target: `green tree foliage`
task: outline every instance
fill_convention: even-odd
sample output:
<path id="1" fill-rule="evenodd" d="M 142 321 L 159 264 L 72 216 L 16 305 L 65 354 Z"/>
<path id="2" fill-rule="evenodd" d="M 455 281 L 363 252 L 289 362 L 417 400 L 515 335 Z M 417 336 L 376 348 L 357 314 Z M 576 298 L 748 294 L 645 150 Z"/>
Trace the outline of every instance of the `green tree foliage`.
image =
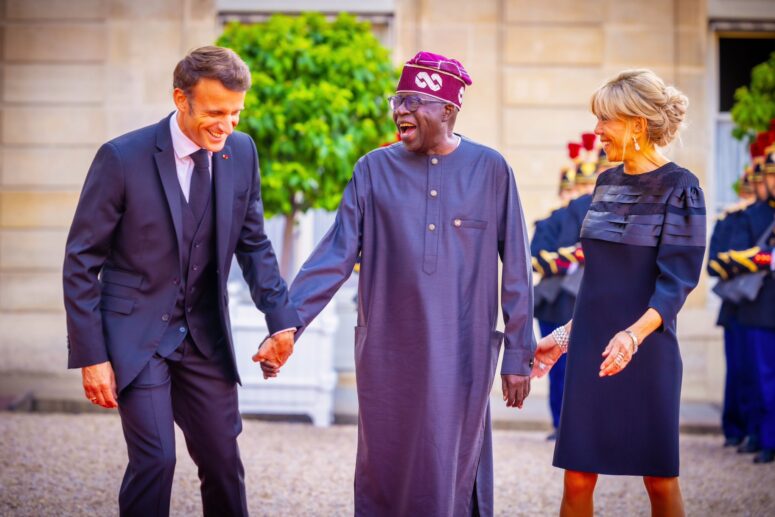
<path id="1" fill-rule="evenodd" d="M 757 132 L 767 130 L 771 120 L 775 118 L 775 52 L 773 52 L 767 61 L 756 66 L 752 69 L 750 86 L 744 86 L 737 89 L 735 93 L 735 104 L 730 112 L 736 127 L 733 130 L 733 137 L 750 142 L 756 138 Z"/>
<path id="2" fill-rule="evenodd" d="M 219 40 L 219 44 L 233 49 L 245 60 L 252 72 L 253 85 L 247 96 L 241 129 L 249 133 L 256 141 L 261 158 L 265 209 L 268 215 L 283 214 L 314 208 L 335 209 L 357 158 L 378 146 L 395 134 L 395 128 L 389 116 L 386 98 L 395 87 L 397 76 L 387 51 L 374 36 L 369 24 L 344 13 L 330 23 L 321 14 L 304 14 L 297 17 L 274 15 L 265 23 L 253 25 L 230 24 Z"/>
<path id="3" fill-rule="evenodd" d="M 393 138 L 396 130 L 389 113 L 386 97 L 394 90 L 398 74 L 390 59 L 389 52 L 374 36 L 370 24 L 345 13 L 330 22 L 322 14 L 306 13 L 299 16 L 274 15 L 264 23 L 252 25 L 230 24 L 218 41 L 219 45 L 231 48 L 241 56 L 252 72 L 252 86 L 247 95 L 239 128 L 252 136 L 257 144 L 261 166 L 263 204 L 268 217 L 281 213 L 286 219 L 281 268 L 284 274 L 288 272 L 292 247 L 292 231 L 297 215 L 313 208 L 336 210 L 357 158 Z"/>

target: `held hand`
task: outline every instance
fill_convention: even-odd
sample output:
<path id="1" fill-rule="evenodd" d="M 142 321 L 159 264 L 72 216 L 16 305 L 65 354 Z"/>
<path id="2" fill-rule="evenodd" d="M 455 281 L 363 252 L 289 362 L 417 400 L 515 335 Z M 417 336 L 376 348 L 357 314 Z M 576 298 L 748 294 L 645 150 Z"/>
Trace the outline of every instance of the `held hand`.
<path id="1" fill-rule="evenodd" d="M 551 335 L 547 335 L 538 342 L 534 360 L 534 365 L 530 375 L 531 378 L 540 378 L 546 375 L 554 364 L 559 360 L 563 353 L 559 346 Z"/>
<path id="2" fill-rule="evenodd" d="M 256 353 L 252 356 L 252 360 L 258 363 L 259 361 L 264 380 L 275 377 L 280 373 L 279 360 L 275 351 L 276 345 L 275 345 L 273 336 L 267 336 L 260 345 Z"/>
<path id="3" fill-rule="evenodd" d="M 527 397 L 530 391 L 530 375 L 502 374 L 502 386 L 503 398 L 506 403 L 507 407 L 516 407 L 521 409 L 524 401 Z"/>
<path id="4" fill-rule="evenodd" d="M 257 352 L 252 358 L 254 362 L 260 362 L 263 374 L 265 379 L 277 376 L 279 369 L 288 359 L 293 352 L 294 338 L 295 330 L 289 330 L 266 338 L 260 346 Z"/>
<path id="5" fill-rule="evenodd" d="M 85 396 L 94 404 L 107 408 L 114 408 L 118 407 L 115 374 L 109 361 L 94 365 L 88 366 L 82 368 L 82 377 Z"/>
<path id="6" fill-rule="evenodd" d="M 605 359 L 600 367 L 599 377 L 602 377 L 614 375 L 622 371 L 630 362 L 634 353 L 634 344 L 630 336 L 622 331 L 616 334 L 610 341 L 608 345 L 602 354 Z"/>
<path id="7" fill-rule="evenodd" d="M 270 378 L 277 377 L 280 371 L 279 366 L 269 361 L 264 361 L 259 363 L 262 371 L 263 377 L 265 380 Z"/>

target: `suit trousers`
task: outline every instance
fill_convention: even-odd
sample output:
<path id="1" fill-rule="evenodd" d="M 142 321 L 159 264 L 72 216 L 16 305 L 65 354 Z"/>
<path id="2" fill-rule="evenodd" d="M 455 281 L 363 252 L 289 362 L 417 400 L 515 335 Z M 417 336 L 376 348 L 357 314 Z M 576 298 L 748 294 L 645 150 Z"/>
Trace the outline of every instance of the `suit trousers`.
<path id="1" fill-rule="evenodd" d="M 121 516 L 169 516 L 171 488 L 176 460 L 174 422 L 182 429 L 190 456 L 198 467 L 204 516 L 247 516 L 244 473 L 237 442 L 242 426 L 238 408 L 237 387 L 228 365 L 227 350 L 219 350 L 209 359 L 204 357 L 188 337 L 166 359 L 156 354 L 128 387 L 120 392 L 118 403 L 129 459 L 119 494 L 119 507 Z"/>

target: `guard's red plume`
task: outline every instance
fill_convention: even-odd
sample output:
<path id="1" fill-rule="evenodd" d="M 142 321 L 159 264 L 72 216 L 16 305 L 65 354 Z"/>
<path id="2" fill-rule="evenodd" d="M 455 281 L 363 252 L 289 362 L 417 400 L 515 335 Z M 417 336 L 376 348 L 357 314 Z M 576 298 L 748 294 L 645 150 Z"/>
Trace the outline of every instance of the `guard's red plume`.
<path id="1" fill-rule="evenodd" d="M 568 142 L 568 150 L 569 156 L 571 160 L 574 160 L 579 156 L 582 145 L 578 143 L 574 142 L 570 142 L 569 144 Z"/>
<path id="2" fill-rule="evenodd" d="M 583 133 L 582 138 L 583 146 L 585 150 L 589 151 L 593 150 L 596 142 L 597 137 L 595 133 Z"/>

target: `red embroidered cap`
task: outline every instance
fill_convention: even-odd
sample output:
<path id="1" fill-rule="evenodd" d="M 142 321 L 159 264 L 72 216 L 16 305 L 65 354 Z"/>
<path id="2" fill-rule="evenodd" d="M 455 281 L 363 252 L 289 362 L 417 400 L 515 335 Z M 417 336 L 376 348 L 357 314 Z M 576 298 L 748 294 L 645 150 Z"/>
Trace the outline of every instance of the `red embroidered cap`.
<path id="1" fill-rule="evenodd" d="M 463 95 L 466 87 L 472 84 L 472 80 L 463 66 L 459 61 L 429 52 L 419 52 L 405 64 L 396 90 L 397 94 L 416 93 L 421 93 L 455 105 L 458 109 L 462 107 Z"/>

